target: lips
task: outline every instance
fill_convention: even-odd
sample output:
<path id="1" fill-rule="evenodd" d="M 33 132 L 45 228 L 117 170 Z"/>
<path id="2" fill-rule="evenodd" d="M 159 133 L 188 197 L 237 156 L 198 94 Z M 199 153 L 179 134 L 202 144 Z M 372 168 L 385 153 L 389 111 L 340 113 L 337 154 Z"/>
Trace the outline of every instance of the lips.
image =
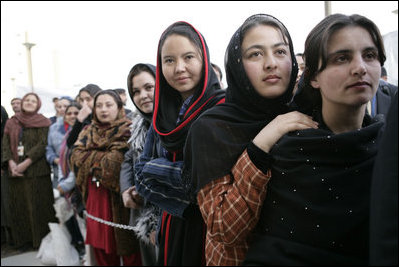
<path id="1" fill-rule="evenodd" d="M 188 78 L 189 77 L 179 77 L 175 79 L 179 82 L 181 82 L 186 81 Z"/>
<path id="2" fill-rule="evenodd" d="M 371 88 L 371 84 L 365 81 L 360 81 L 362 82 L 357 82 L 352 84 L 348 86 L 347 87 L 347 88 L 356 87 L 362 87 L 362 88 L 366 86 L 370 86 Z"/>
<path id="3" fill-rule="evenodd" d="M 141 105 L 145 105 L 150 104 L 153 102 L 151 101 L 145 101 L 147 102 L 142 102 Z"/>
<path id="4" fill-rule="evenodd" d="M 267 82 L 274 83 L 278 82 L 281 78 L 279 76 L 275 75 L 269 75 L 262 80 L 262 81 Z"/>

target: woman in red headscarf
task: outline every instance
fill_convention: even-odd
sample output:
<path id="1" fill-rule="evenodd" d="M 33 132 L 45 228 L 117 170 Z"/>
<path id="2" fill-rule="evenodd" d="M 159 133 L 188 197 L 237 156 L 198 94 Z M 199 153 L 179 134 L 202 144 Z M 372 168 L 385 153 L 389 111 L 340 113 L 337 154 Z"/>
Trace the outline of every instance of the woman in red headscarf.
<path id="1" fill-rule="evenodd" d="M 34 93 L 28 93 L 22 99 L 21 107 L 21 112 L 17 113 L 7 121 L 4 132 L 2 151 L 2 164 L 8 165 L 8 169 L 10 174 L 7 191 L 9 195 L 9 201 L 11 229 L 11 243 L 17 247 L 29 247 L 38 248 L 42 239 L 49 231 L 48 222 L 57 222 L 53 206 L 54 200 L 51 181 L 50 168 L 45 157 L 48 131 L 51 121 L 38 112 L 41 106 L 41 101 L 38 95 Z"/>

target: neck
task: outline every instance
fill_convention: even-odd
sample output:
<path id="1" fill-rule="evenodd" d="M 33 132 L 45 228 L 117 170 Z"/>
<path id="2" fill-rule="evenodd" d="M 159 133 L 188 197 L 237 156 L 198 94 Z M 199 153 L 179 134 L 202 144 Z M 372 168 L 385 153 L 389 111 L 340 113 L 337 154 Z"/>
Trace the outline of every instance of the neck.
<path id="1" fill-rule="evenodd" d="M 347 132 L 359 129 L 362 127 L 362 123 L 365 115 L 366 104 L 361 105 L 356 107 L 343 105 L 333 106 L 323 103 L 322 112 L 323 119 L 327 126 L 336 134 Z"/>

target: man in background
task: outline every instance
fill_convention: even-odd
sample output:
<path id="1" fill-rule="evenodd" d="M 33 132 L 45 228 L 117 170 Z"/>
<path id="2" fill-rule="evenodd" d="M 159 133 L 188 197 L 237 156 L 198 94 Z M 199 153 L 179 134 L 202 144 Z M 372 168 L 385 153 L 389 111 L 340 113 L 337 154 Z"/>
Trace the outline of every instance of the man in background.
<path id="1" fill-rule="evenodd" d="M 123 103 L 125 110 L 126 116 L 130 114 L 132 112 L 131 110 L 126 108 L 125 105 L 126 107 L 127 98 L 126 94 L 126 90 L 122 88 L 118 88 L 113 90 L 116 91 L 119 95 Z"/>
<path id="2" fill-rule="evenodd" d="M 14 98 L 11 101 L 11 105 L 14 112 L 15 113 L 17 113 L 21 111 L 21 105 L 22 99 L 18 97 Z"/>

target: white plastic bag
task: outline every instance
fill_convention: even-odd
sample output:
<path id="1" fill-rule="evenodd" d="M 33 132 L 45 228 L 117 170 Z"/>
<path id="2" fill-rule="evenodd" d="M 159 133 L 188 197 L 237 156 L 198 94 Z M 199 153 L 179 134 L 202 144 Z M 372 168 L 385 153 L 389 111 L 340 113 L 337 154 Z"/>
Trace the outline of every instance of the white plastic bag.
<path id="1" fill-rule="evenodd" d="M 63 225 L 55 223 L 49 223 L 50 233 L 45 236 L 42 240 L 38 253 L 36 257 L 40 259 L 42 263 L 46 265 L 69 266 L 81 266 L 80 261 L 78 253 L 74 247 L 70 244 L 71 240 L 70 235 L 67 230 Z"/>
<path id="2" fill-rule="evenodd" d="M 50 231 L 42 240 L 36 257 L 36 258 L 40 259 L 41 263 L 45 265 L 50 265 L 54 266 L 57 264 L 54 251 L 52 244 L 52 235 Z"/>
<path id="3" fill-rule="evenodd" d="M 57 266 L 79 266 L 80 262 L 78 253 L 75 248 L 71 244 L 71 238 L 66 228 L 62 225 L 54 223 L 49 223 L 50 228 L 52 236 L 52 245 L 54 249 L 56 260 Z"/>
<path id="4" fill-rule="evenodd" d="M 60 197 L 56 199 L 54 204 L 53 204 L 56 214 L 57 219 L 58 217 L 59 222 L 63 224 L 64 223 L 70 219 L 74 214 L 73 210 L 71 206 L 68 202 L 64 197 Z"/>
<path id="5" fill-rule="evenodd" d="M 86 223 L 85 219 L 82 218 L 78 215 L 76 215 L 76 217 L 79 227 L 80 231 L 82 235 L 84 241 L 86 238 Z"/>

